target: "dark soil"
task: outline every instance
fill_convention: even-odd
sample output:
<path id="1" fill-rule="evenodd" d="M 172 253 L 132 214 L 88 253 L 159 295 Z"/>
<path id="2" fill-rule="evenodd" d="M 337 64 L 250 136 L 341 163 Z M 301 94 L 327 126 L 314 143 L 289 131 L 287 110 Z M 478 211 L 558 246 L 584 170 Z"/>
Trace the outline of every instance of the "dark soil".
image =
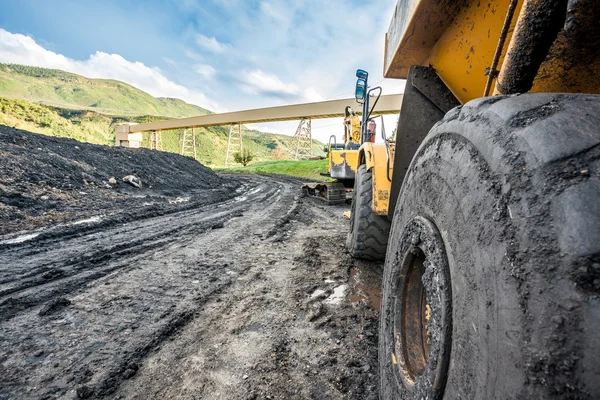
<path id="1" fill-rule="evenodd" d="M 256 176 L 217 176 L 194 161 L 168 153 L 98 147 L 1 128 L 20 135 L 0 145 L 19 156 L 1 163 L 14 165 L 20 180 L 11 180 L 3 168 L 3 193 L 28 194 L 27 204 L 38 204 L 42 213 L 34 218 L 27 207 L 9 206 L 22 217 L 12 219 L 12 229 L 38 228 L 0 237 L 0 399 L 118 399 L 184 398 L 189 399 L 377 399 L 378 292 L 382 266 L 350 259 L 343 248 L 348 225 L 341 215 L 348 207 L 331 207 L 301 197 L 300 181 L 291 178 Z M 14 143 L 46 143 L 33 159 L 46 167 L 44 183 L 31 182 L 39 170 L 28 165 L 25 148 Z M 132 173 L 140 177 L 146 186 L 139 190 L 118 184 L 116 189 L 102 188 L 102 180 Z M 61 193 L 62 221 L 48 217 L 39 194 Z M 113 156 L 126 158 L 123 169 L 101 168 L 94 160 L 103 162 Z M 84 155 L 76 161 L 57 155 L 59 150 L 72 154 L 76 145 Z M 73 180 L 64 181 L 59 173 L 73 167 Z M 80 171 L 94 177 L 98 184 L 85 184 Z M 77 224 L 64 222 L 94 216 L 102 217 Z M 135 166 L 137 162 L 153 164 L 148 170 Z M 75 198 L 74 193 L 85 190 L 86 194 Z"/>
<path id="2" fill-rule="evenodd" d="M 0 235 L 55 223 L 73 221 L 103 213 L 117 212 L 126 208 L 148 207 L 148 203 L 178 201 L 177 197 L 185 195 L 189 196 L 200 191 L 219 189 L 223 187 L 224 180 L 209 169 L 190 158 L 169 153 L 140 149 L 94 145 L 80 142 L 70 139 L 50 137 L 0 125 Z M 143 185 L 141 190 L 123 182 L 123 177 L 133 175 L 141 179 Z"/>

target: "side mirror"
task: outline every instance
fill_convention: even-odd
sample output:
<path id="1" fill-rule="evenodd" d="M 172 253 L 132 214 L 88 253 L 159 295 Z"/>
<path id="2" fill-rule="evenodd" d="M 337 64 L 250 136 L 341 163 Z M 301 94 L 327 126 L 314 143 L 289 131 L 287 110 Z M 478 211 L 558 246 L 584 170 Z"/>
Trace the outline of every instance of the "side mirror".
<path id="1" fill-rule="evenodd" d="M 358 69 L 356 73 L 356 77 L 366 82 L 368 79 L 368 72 L 360 69 Z"/>
<path id="2" fill-rule="evenodd" d="M 361 69 L 357 69 L 356 76 L 358 79 L 356 84 L 355 93 L 355 98 L 358 103 L 363 103 L 367 94 L 367 90 L 368 72 Z"/>
<path id="3" fill-rule="evenodd" d="M 366 95 L 366 81 L 363 80 L 359 78 L 357 81 L 355 91 L 355 95 L 356 101 L 361 104 L 364 100 Z"/>

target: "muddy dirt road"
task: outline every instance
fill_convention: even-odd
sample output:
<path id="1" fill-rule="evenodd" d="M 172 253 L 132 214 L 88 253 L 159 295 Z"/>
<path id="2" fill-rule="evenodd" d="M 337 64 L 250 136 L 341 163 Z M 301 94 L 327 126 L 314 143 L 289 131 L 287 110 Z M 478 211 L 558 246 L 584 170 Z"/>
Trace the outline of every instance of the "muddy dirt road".
<path id="1" fill-rule="evenodd" d="M 106 217 L 58 227 L 37 236 L 0 243 L 0 399 L 103 398 L 261 399 L 326 398 L 377 399 L 377 292 L 381 273 L 379 265 L 350 260 L 343 246 L 348 223 L 342 219 L 343 207 L 328 207 L 310 199 L 301 199 L 298 180 L 250 176 L 226 177 L 238 187 L 225 197 L 221 187 L 213 197 L 208 189 L 201 200 L 172 205 L 162 214 L 124 219 Z"/>

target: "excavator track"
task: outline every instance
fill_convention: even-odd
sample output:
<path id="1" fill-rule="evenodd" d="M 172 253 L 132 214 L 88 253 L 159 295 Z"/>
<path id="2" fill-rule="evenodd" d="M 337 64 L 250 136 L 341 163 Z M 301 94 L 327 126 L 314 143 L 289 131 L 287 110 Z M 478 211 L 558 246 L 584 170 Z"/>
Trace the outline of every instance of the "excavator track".
<path id="1" fill-rule="evenodd" d="M 306 196 L 321 199 L 331 205 L 345 203 L 346 199 L 346 187 L 340 182 L 314 182 L 312 183 L 304 183 L 302 187 L 303 194 Z"/>

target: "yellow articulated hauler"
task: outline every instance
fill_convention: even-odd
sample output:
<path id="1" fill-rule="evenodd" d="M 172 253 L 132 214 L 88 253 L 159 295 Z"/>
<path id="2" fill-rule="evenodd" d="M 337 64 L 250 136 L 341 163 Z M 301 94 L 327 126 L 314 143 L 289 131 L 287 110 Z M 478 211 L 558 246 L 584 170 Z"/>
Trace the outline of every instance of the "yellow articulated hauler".
<path id="1" fill-rule="evenodd" d="M 379 327 L 380 399 L 600 399 L 600 143 L 600 0 L 399 0 L 385 39 L 384 77 L 407 79 L 394 142 L 372 143 L 367 137 L 370 101 L 375 101 L 379 91 L 368 87 L 366 72 L 359 70 L 355 97 L 364 104 L 359 149 L 337 148 L 331 150 L 331 165 L 349 161 L 348 151 L 356 152 L 356 164 L 347 168 L 354 172 L 354 194 L 347 246 L 353 257 L 385 261 Z"/>

